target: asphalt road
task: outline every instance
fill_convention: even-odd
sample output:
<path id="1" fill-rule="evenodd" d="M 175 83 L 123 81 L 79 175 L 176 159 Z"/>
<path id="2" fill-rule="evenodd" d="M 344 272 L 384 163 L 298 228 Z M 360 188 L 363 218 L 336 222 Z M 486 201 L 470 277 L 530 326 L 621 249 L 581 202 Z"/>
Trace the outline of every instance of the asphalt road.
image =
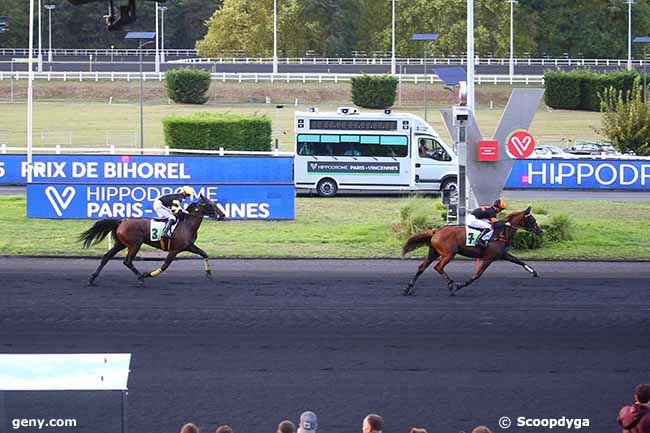
<path id="1" fill-rule="evenodd" d="M 175 262 L 166 274 L 138 288 L 131 273 L 117 261 L 109 263 L 96 288 L 85 287 L 85 280 L 96 264 L 96 260 L 0 258 L 0 352 L 18 353 L 132 352 L 133 356 L 129 386 L 129 431 L 176 432 L 185 421 L 196 421 L 205 432 L 224 422 L 231 423 L 237 432 L 270 432 L 284 418 L 296 420 L 302 410 L 314 410 L 319 416 L 320 432 L 347 433 L 360 431 L 361 418 L 370 411 L 384 415 L 387 432 L 404 432 L 412 425 L 421 425 L 436 433 L 468 431 L 481 422 L 500 432 L 496 421 L 503 416 L 588 418 L 591 426 L 580 431 L 599 433 L 618 430 L 614 420 L 621 404 L 628 402 L 635 384 L 649 381 L 650 371 L 647 331 L 650 326 L 650 266 L 646 263 L 531 263 L 542 275 L 538 280 L 512 264 L 496 264 L 477 284 L 451 298 L 440 279 L 432 270 L 422 277 L 416 297 L 404 298 L 399 293 L 418 265 L 416 261 L 305 261 L 213 260 L 214 280 L 204 279 L 200 260 Z M 473 268 L 473 262 L 453 262 L 447 270 L 459 280 L 468 277 Z M 158 263 L 138 262 L 140 269 L 152 270 Z M 548 431 L 511 427 L 514 432 Z"/>

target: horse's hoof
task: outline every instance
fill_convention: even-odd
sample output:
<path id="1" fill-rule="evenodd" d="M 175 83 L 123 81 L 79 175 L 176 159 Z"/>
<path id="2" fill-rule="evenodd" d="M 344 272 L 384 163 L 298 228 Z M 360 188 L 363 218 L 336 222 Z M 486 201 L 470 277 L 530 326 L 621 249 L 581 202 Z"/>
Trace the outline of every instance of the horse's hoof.
<path id="1" fill-rule="evenodd" d="M 452 292 L 455 290 L 456 284 L 453 282 L 449 282 L 448 285 L 448 289 L 451 293 Z"/>
<path id="2" fill-rule="evenodd" d="M 147 278 L 149 275 L 149 273 L 142 273 L 137 277 L 138 279 L 138 281 L 143 283 L 146 277 Z"/>
<path id="3" fill-rule="evenodd" d="M 88 280 L 87 285 L 90 287 L 95 286 L 95 277 L 89 277 Z"/>
<path id="4" fill-rule="evenodd" d="M 410 284 L 406 286 L 406 287 L 403 291 L 403 296 L 410 296 L 412 293 L 413 286 L 414 285 Z"/>
<path id="5" fill-rule="evenodd" d="M 464 287 L 466 286 L 463 284 L 455 284 L 454 292 L 456 292 L 460 290 Z"/>
<path id="6" fill-rule="evenodd" d="M 535 278 L 539 278 L 541 276 L 536 272 L 538 271 L 534 271 L 532 276 Z"/>
<path id="7" fill-rule="evenodd" d="M 207 279 L 212 279 L 212 275 L 211 271 L 206 271 L 205 274 Z"/>

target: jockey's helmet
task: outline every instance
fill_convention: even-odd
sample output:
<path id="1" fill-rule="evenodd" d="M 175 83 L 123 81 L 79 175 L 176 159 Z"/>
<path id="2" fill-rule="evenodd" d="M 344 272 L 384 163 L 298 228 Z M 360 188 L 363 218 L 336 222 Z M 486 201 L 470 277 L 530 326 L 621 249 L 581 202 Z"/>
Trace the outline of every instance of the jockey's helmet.
<path id="1" fill-rule="evenodd" d="M 181 193 L 186 196 L 192 196 L 194 193 L 194 191 L 192 187 L 188 186 L 183 186 L 181 189 Z"/>
<path id="2" fill-rule="evenodd" d="M 494 207 L 501 210 L 505 210 L 507 206 L 505 201 L 502 199 L 498 199 L 494 202 L 493 207 Z"/>

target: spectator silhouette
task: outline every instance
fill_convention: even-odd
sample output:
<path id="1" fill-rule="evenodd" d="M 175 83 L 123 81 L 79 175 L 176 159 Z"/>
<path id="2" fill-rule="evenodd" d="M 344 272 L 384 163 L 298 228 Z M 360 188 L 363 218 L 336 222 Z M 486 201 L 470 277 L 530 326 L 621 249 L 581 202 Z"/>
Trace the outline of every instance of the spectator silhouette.
<path id="1" fill-rule="evenodd" d="M 302 413 L 300 417 L 300 421 L 297 433 L 316 433 L 318 426 L 318 422 L 317 417 L 315 413 L 310 411 L 307 411 Z"/>
<path id="2" fill-rule="evenodd" d="M 277 433 L 295 433 L 295 427 L 294 423 L 288 420 L 283 420 L 285 421 L 280 422 L 277 428 Z"/>
<path id="3" fill-rule="evenodd" d="M 624 433 L 650 433 L 650 384 L 640 384 L 635 388 L 634 397 L 635 403 L 632 405 L 625 406 L 620 410 L 617 421 L 622 428 Z"/>
<path id="4" fill-rule="evenodd" d="M 381 433 L 383 429 L 384 423 L 382 417 L 376 414 L 369 414 L 364 418 L 362 428 L 362 433 Z"/>
<path id="5" fill-rule="evenodd" d="M 180 431 L 180 433 L 199 433 L 199 429 L 195 424 L 191 423 L 185 423 L 187 424 L 183 425 Z"/>
<path id="6" fill-rule="evenodd" d="M 227 425 L 221 425 L 220 427 L 219 425 L 215 431 L 215 433 L 233 433 L 233 430 L 231 426 Z"/>

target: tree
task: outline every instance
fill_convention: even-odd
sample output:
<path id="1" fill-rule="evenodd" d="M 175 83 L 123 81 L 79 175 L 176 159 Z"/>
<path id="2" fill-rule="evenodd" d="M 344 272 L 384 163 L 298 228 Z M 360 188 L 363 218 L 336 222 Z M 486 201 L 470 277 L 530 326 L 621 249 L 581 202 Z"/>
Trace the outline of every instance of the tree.
<path id="1" fill-rule="evenodd" d="M 642 99 L 642 90 L 639 77 L 637 78 L 631 91 L 628 96 L 622 91 L 610 87 L 601 95 L 602 127 L 600 132 L 606 136 L 620 152 L 625 152 L 633 151 L 638 155 L 646 156 L 650 155 L 650 104 L 644 103 Z"/>

